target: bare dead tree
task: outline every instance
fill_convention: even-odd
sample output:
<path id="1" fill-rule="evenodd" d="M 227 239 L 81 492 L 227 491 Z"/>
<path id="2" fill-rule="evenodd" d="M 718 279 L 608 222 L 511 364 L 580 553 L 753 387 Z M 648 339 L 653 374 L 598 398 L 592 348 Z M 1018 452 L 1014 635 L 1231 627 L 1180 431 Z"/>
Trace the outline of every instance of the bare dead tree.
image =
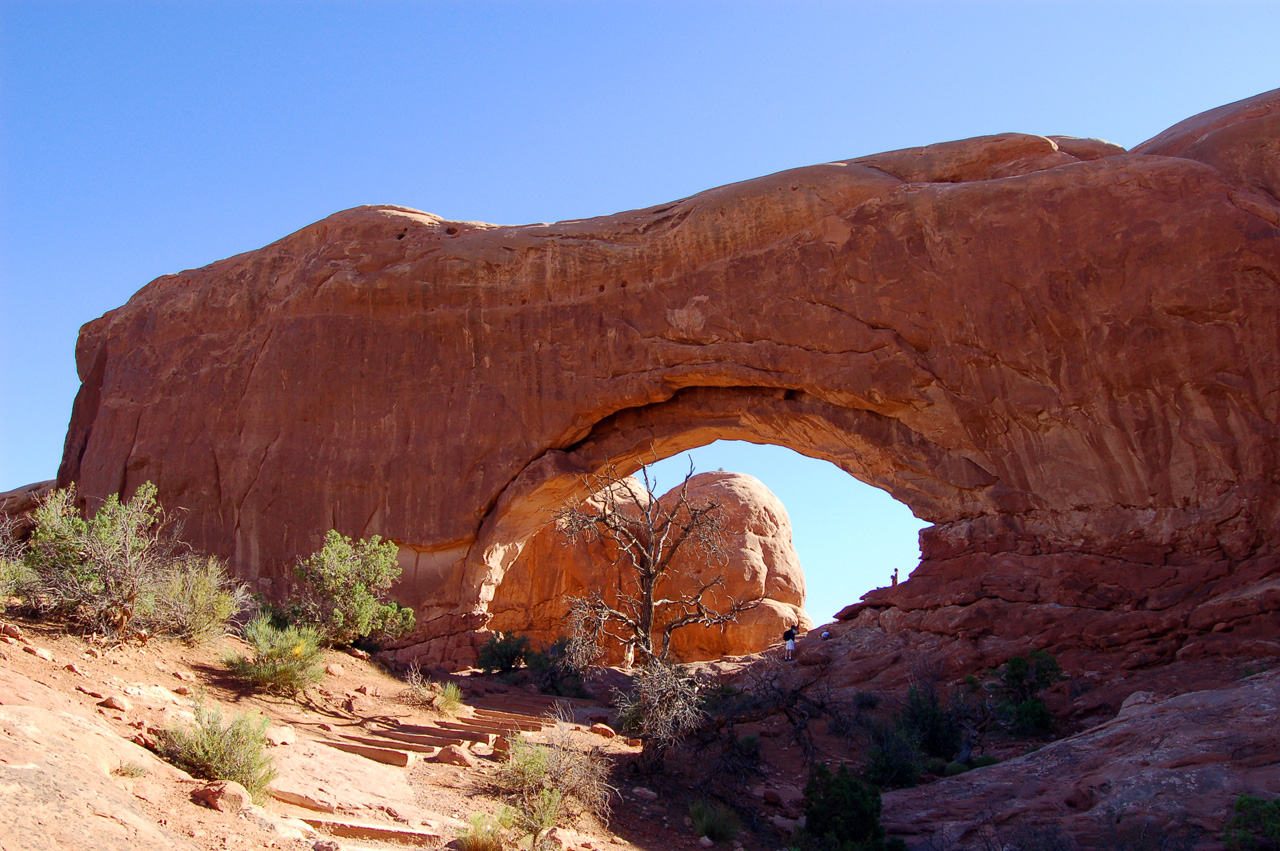
<path id="1" fill-rule="evenodd" d="M 679 553 L 692 554 L 710 564 L 726 562 L 723 540 L 724 511 L 718 503 L 690 498 L 689 482 L 695 472 L 691 463 L 689 472 L 664 505 L 653 491 L 655 483 L 642 466 L 639 479 L 622 475 L 610 464 L 602 473 L 583 477 L 590 496 L 557 513 L 557 527 L 571 540 L 603 543 L 617 550 L 616 562 L 623 570 L 612 604 L 600 588 L 569 602 L 570 660 L 583 668 L 599 657 L 601 639 L 607 636 L 640 653 L 642 662 L 667 660 L 674 632 L 693 625 L 713 626 L 731 623 L 742 613 L 759 605 L 762 599 L 728 599 L 723 572 L 706 579 L 680 569 L 674 559 Z"/>

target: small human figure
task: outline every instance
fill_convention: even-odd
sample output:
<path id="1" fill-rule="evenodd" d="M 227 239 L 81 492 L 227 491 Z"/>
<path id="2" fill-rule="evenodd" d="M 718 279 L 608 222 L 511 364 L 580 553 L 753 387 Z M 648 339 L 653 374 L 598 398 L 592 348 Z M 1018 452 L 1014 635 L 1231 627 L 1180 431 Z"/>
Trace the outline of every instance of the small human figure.
<path id="1" fill-rule="evenodd" d="M 895 568 L 892 575 L 891 580 L 891 586 L 896 587 L 899 581 L 899 569 Z"/>
<path id="2" fill-rule="evenodd" d="M 792 660 L 794 651 L 796 637 L 798 633 L 795 625 L 790 625 L 783 635 L 783 639 L 785 643 L 785 660 Z"/>

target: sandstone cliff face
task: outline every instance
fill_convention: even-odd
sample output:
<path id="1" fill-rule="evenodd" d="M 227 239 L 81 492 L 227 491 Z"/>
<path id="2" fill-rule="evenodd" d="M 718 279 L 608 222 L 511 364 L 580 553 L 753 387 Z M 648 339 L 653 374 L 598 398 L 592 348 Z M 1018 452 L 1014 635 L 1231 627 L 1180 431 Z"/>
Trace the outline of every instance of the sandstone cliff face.
<path id="1" fill-rule="evenodd" d="M 1249 631 L 1277 611 L 1280 411 L 1280 93 L 1273 92 L 1193 118 L 1129 152 L 1092 140 L 1005 134 L 802 168 L 712 190 L 668 205 L 594 219 L 513 228 L 454 221 L 393 206 L 344 211 L 257 251 L 151 282 L 124 306 L 83 327 L 76 353 L 81 382 L 58 481 L 76 481 L 90 503 L 153 479 L 165 505 L 185 507 L 191 543 L 227 557 L 244 576 L 269 580 L 317 545 L 326 528 L 399 540 L 405 572 L 398 595 L 419 608 L 419 645 L 404 652 L 430 659 L 466 659 L 499 579 L 552 508 L 580 490 L 580 477 L 613 461 L 629 473 L 643 450 L 664 456 L 723 437 L 777 443 L 829 461 L 894 495 L 935 526 L 923 535 L 924 561 L 912 579 L 853 615 L 954 643 L 982 634 L 1087 635 L 1102 647 L 1110 630 L 1125 629 L 1147 659 L 1170 659 L 1187 647 L 1208 647 L 1219 623 Z"/>
<path id="2" fill-rule="evenodd" d="M 725 586 L 711 601 L 717 611 L 727 611 L 732 601 L 761 599 L 759 607 L 741 614 L 734 623 L 721 627 L 690 626 L 673 633 L 672 658 L 679 661 L 697 661 L 759 652 L 778 642 L 789 625 L 800 622 L 805 629 L 811 624 L 804 612 L 804 580 L 797 554 L 792 545 L 790 520 L 780 501 L 759 480 L 744 474 L 716 472 L 699 474 L 689 479 L 687 495 L 692 504 L 717 503 L 723 513 L 725 562 L 709 562 L 703 557 L 681 551 L 672 564 L 672 581 L 663 594 L 692 593 L 694 579 L 724 576 Z M 616 601 L 616 591 L 630 576 L 616 565 L 615 554 L 601 542 L 570 541 L 553 526 L 546 527 L 532 538 L 505 574 L 487 608 L 492 617 L 487 629 L 518 632 L 546 645 L 562 635 L 569 598 L 581 596 L 598 589 L 611 604 Z M 608 646 L 606 660 L 614 664 L 622 659 L 621 646 Z M 659 501 L 670 505 L 675 495 L 668 493 Z M 638 484 L 634 492 L 644 492 Z"/>

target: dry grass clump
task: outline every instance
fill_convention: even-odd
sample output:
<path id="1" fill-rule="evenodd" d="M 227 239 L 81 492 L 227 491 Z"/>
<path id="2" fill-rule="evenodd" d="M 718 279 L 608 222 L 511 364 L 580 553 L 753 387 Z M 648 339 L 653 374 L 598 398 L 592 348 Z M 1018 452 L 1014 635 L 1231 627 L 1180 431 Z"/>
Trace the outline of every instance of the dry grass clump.
<path id="1" fill-rule="evenodd" d="M 506 838 L 507 832 L 514 826 L 514 812 L 508 808 L 504 808 L 496 815 L 485 813 L 475 813 L 470 816 L 468 827 L 458 832 L 454 845 L 459 851 L 503 851 L 507 847 Z"/>
<path id="2" fill-rule="evenodd" d="M 432 712 L 449 716 L 456 715 L 462 704 L 462 692 L 459 686 L 452 682 L 440 683 L 434 682 L 423 674 L 418 663 L 412 662 L 406 674 L 406 689 L 401 696 L 401 700 L 408 705 Z"/>

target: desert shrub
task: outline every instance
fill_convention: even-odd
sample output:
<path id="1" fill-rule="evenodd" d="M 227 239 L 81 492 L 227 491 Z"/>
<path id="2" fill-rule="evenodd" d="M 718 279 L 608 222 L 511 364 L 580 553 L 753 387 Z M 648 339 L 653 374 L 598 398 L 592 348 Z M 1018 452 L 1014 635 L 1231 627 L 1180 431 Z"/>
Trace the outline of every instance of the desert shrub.
<path id="1" fill-rule="evenodd" d="M 409 666 L 406 676 L 407 689 L 402 699 L 410 705 L 448 715 L 456 714 L 462 703 L 462 691 L 456 683 L 449 682 L 443 683 L 433 682 L 423 674 L 418 663 L 414 662 Z"/>
<path id="2" fill-rule="evenodd" d="M 923 765 L 919 748 L 909 732 L 896 723 L 872 725 L 861 778 L 867 783 L 882 788 L 901 788 L 913 786 L 918 782 Z"/>
<path id="3" fill-rule="evenodd" d="M 1050 733 L 1053 727 L 1053 718 L 1045 703 L 1040 698 L 1033 698 L 1023 702 L 1009 705 L 1005 707 L 1009 714 L 1008 726 L 1013 733 L 1020 735 L 1035 736 Z"/>
<path id="4" fill-rule="evenodd" d="M 1000 760 L 996 757 L 991 755 L 975 756 L 969 760 L 969 764 L 974 768 L 986 767 L 997 764 Z"/>
<path id="5" fill-rule="evenodd" d="M 893 851 L 906 848 L 901 839 L 885 840 L 885 833 L 880 824 L 881 798 L 879 790 L 854 778 L 843 764 L 833 776 L 825 764 L 818 762 L 813 767 L 805 791 L 805 826 L 797 835 L 802 851 Z"/>
<path id="6" fill-rule="evenodd" d="M 999 675 L 1003 691 L 1007 699 L 1014 703 L 1021 703 L 1037 697 L 1045 689 L 1065 678 L 1056 658 L 1044 651 L 1038 650 L 1032 652 L 1028 657 L 1018 656 L 1011 657 L 1002 668 Z"/>
<path id="7" fill-rule="evenodd" d="M 955 756 L 961 748 L 963 730 L 957 714 L 951 706 L 944 707 L 938 695 L 936 687 L 912 685 L 908 690 L 906 702 L 896 721 L 927 756 L 943 760 L 944 764 Z"/>
<path id="8" fill-rule="evenodd" d="M 502 851 L 506 847 L 505 836 L 515 823 L 515 814 L 509 808 L 505 808 L 496 815 L 487 813 L 475 813 L 470 816 L 468 827 L 458 832 L 454 845 L 460 851 Z"/>
<path id="9" fill-rule="evenodd" d="M 611 788 L 608 784 L 609 764 L 599 751 L 584 753 L 575 748 L 570 736 L 571 727 L 565 720 L 558 720 L 546 744 L 533 743 L 518 735 L 510 737 L 508 754 L 497 775 L 497 789 L 514 807 L 516 828 L 534 838 L 530 847 L 536 847 L 541 834 L 563 822 L 586 814 L 605 824 L 608 819 Z"/>
<path id="10" fill-rule="evenodd" d="M 26 560 L 34 575 L 30 596 L 35 608 L 44 614 L 65 618 L 87 628 L 108 633 L 123 633 L 135 618 L 146 620 L 153 611 L 156 590 L 169 560 L 177 556 L 178 541 L 167 533 L 165 517 L 156 499 L 156 488 L 150 481 L 140 486 L 128 502 L 123 504 L 117 495 L 111 494 L 90 520 L 82 520 L 76 507 L 74 487 L 51 492 L 32 513 L 35 527 Z"/>
<path id="11" fill-rule="evenodd" d="M 267 753 L 265 733 L 269 723 L 265 716 L 238 715 L 226 725 L 219 709 L 198 703 L 194 706 L 195 720 L 194 726 L 175 726 L 165 729 L 160 735 L 159 752 L 162 757 L 197 777 L 212 780 L 229 780 L 241 784 L 257 802 L 261 802 L 275 774 L 271 756 Z"/>
<path id="12" fill-rule="evenodd" d="M 276 628 L 268 617 L 262 616 L 251 622 L 245 629 L 245 638 L 253 649 L 253 656 L 228 657 L 224 662 L 234 675 L 261 689 L 273 693 L 292 696 L 301 692 L 319 680 L 323 674 L 318 662 L 321 652 L 316 631 L 308 627 Z"/>
<path id="13" fill-rule="evenodd" d="M 1014 734 L 1031 736 L 1048 734 L 1053 728 L 1053 718 L 1040 695 L 1047 688 L 1065 677 L 1055 658 L 1046 652 L 1038 650 L 1026 656 L 1012 656 L 999 671 L 999 689 L 1004 699 L 999 707 L 1005 724 Z"/>
<path id="14" fill-rule="evenodd" d="M 194 643 L 216 633 L 239 610 L 247 596 L 243 586 L 230 578 L 223 563 L 214 557 L 194 554 L 178 540 L 177 531 L 156 499 L 156 486 L 148 481 L 139 487 L 127 504 L 111 494 L 89 521 L 82 519 L 75 505 L 75 487 L 52 491 L 33 512 L 34 531 L 25 556 L 26 574 L 22 582 L 22 594 L 33 609 L 47 616 L 59 617 L 91 630 L 121 635 L 137 628 L 175 635 Z"/>
<path id="15" fill-rule="evenodd" d="M 345 645 L 364 638 L 394 637 L 412 630 L 415 621 L 413 609 L 385 600 L 385 594 L 402 573 L 396 561 L 399 547 L 391 541 L 383 541 L 378 535 L 357 542 L 330 529 L 320 551 L 299 562 L 294 571 L 301 583 L 300 598 L 290 613 L 290 619 L 296 623 L 315 627 L 322 641 L 331 645 Z"/>
<path id="16" fill-rule="evenodd" d="M 1235 799 L 1231 816 L 1224 829 L 1223 842 L 1230 851 L 1280 851 L 1280 798 L 1269 802 L 1264 799 L 1243 793 Z"/>
<path id="17" fill-rule="evenodd" d="M 642 738 L 643 744 L 639 767 L 643 772 L 660 769 L 665 752 L 699 726 L 705 716 L 698 683 L 679 668 L 653 658 L 637 675 L 635 689 L 629 693 L 615 692 L 615 701 L 619 715 L 619 725 L 623 731 Z"/>
<path id="18" fill-rule="evenodd" d="M 586 697 L 587 695 L 580 672 L 570 663 L 567 653 L 569 639 L 561 637 L 542 651 L 528 650 L 525 655 L 525 661 L 532 676 L 532 681 L 541 693 L 567 697 Z"/>
<path id="19" fill-rule="evenodd" d="M 942 775 L 946 777 L 951 777 L 968 772 L 973 768 L 969 765 L 962 762 L 953 762 L 945 764 Z"/>
<path id="20" fill-rule="evenodd" d="M 513 633 L 498 632 L 490 635 L 485 644 L 481 646 L 478 652 L 477 665 L 488 673 L 495 674 L 510 673 L 524 664 L 531 647 L 529 637 Z"/>
<path id="21" fill-rule="evenodd" d="M 735 810 L 723 803 L 711 803 L 704 800 L 692 802 L 689 808 L 689 815 L 696 835 L 707 837 L 716 842 L 728 842 L 735 838 L 741 827 L 741 822 Z"/>
<path id="22" fill-rule="evenodd" d="M 4 609 L 9 598 L 16 594 L 20 594 L 29 582 L 30 572 L 24 563 L 27 549 L 25 542 L 19 539 L 16 530 L 18 521 L 5 515 L 0 515 L 0 612 Z"/>
<path id="23" fill-rule="evenodd" d="M 228 620 L 244 608 L 248 600 L 248 589 L 230 576 L 224 563 L 217 557 L 189 554 L 170 562 L 155 590 L 153 612 L 144 622 L 154 631 L 172 634 L 190 643 L 198 643 L 222 632 Z"/>

